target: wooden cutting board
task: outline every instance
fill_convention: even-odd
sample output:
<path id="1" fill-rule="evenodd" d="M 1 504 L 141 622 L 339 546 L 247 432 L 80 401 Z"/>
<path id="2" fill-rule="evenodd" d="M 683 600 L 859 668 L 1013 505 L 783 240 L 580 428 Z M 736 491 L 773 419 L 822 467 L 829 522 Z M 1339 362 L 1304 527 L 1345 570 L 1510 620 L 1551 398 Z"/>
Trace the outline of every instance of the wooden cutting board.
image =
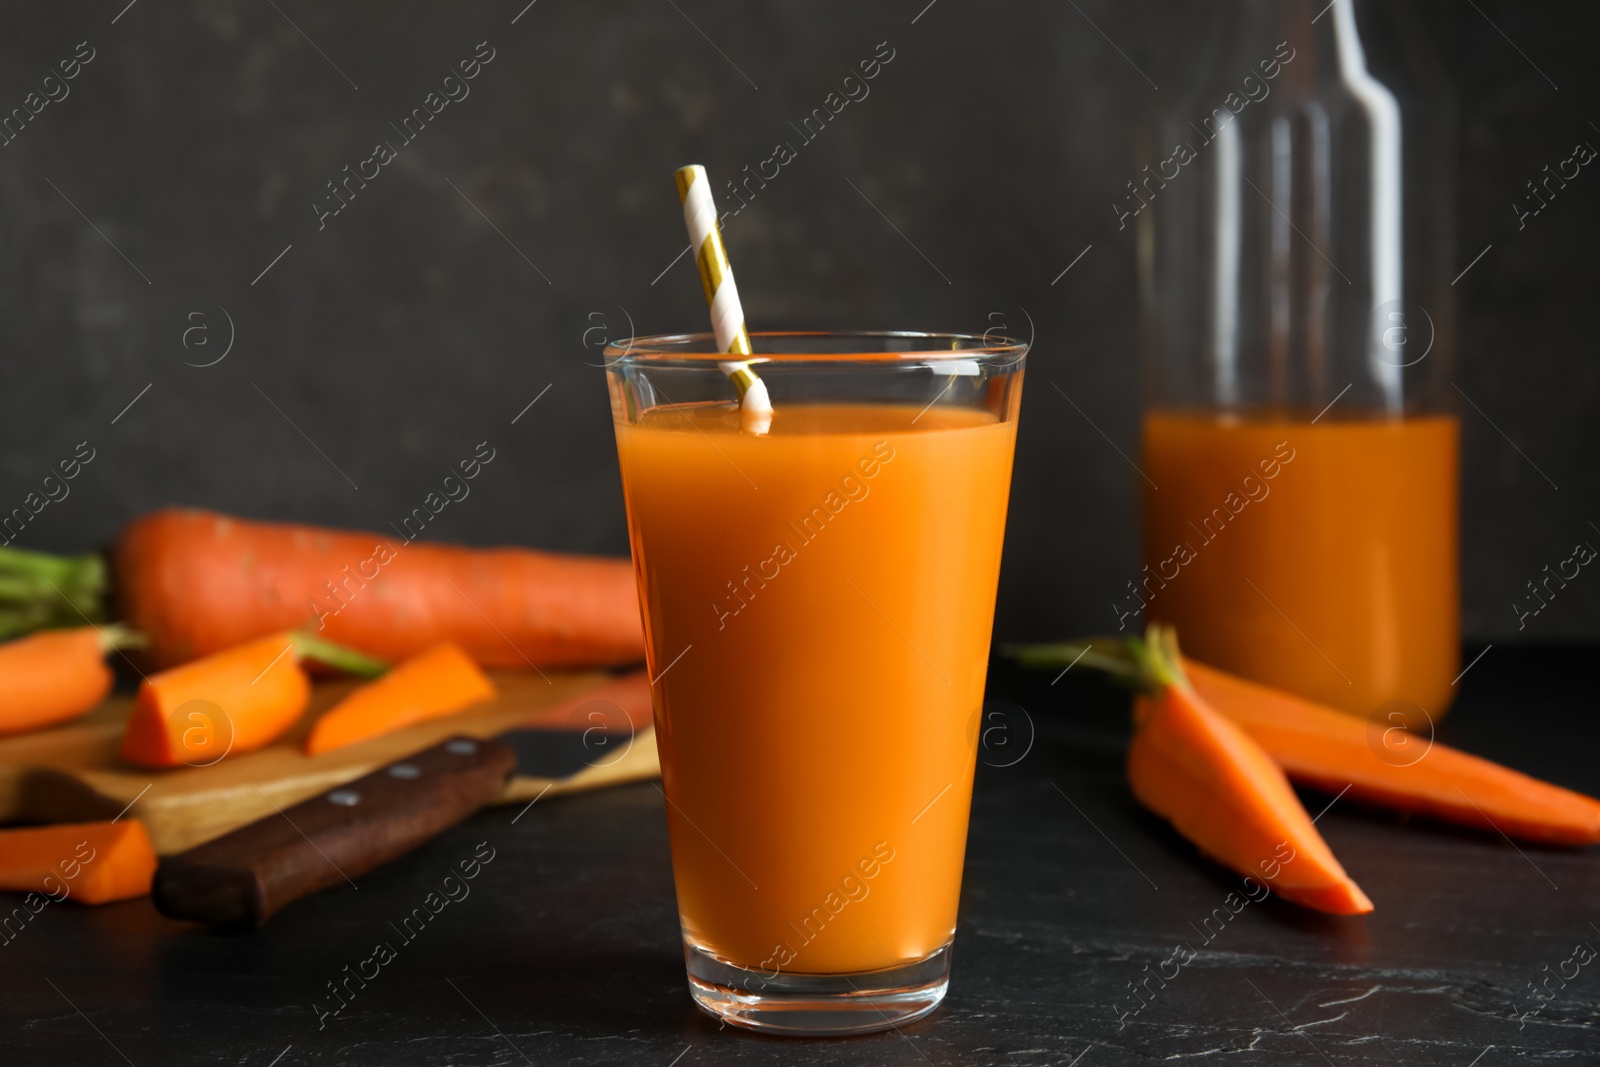
<path id="1" fill-rule="evenodd" d="M 54 729 L 0 739 L 0 823 L 51 823 L 108 819 L 124 811 L 144 822 L 157 852 L 164 855 L 185 850 L 457 734 L 486 737 L 529 723 L 583 729 L 593 724 L 575 719 L 563 706 L 611 677 L 599 672 L 570 673 L 550 672 L 548 678 L 526 673 L 492 674 L 500 696 L 461 714 L 438 719 L 311 758 L 301 748 L 313 720 L 357 684 L 349 681 L 317 682 L 308 714 L 280 741 L 264 749 L 224 759 L 212 766 L 151 770 L 123 762 L 117 752 L 133 698 L 120 694 L 80 719 Z M 507 803 L 653 777 L 659 773 L 653 730 L 642 728 L 622 755 L 560 782 L 514 776 L 498 802 Z M 554 713 L 540 720 L 541 709 Z"/>

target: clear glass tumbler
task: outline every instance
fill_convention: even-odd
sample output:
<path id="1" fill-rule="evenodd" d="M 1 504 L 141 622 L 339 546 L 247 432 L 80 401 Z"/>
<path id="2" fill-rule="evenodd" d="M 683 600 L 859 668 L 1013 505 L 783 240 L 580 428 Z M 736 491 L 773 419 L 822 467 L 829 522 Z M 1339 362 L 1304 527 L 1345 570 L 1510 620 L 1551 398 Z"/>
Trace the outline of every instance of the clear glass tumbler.
<path id="1" fill-rule="evenodd" d="M 639 338 L 607 348 L 608 380 L 647 646 L 677 893 L 692 997 L 710 1014 L 750 1029 L 793 1034 L 845 1034 L 890 1028 L 933 1011 L 947 988 L 1026 346 L 1005 338 L 913 333 L 757 333 L 753 368 L 767 386 L 775 412 L 767 434 L 742 431 L 736 395 L 709 334 Z"/>

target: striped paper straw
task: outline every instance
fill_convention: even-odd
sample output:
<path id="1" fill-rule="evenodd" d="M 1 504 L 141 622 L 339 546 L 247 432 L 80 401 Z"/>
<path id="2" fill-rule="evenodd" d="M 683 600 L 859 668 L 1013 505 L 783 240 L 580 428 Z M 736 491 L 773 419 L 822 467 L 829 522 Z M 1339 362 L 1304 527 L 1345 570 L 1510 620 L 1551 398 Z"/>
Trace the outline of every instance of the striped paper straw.
<path id="1" fill-rule="evenodd" d="M 692 165 L 677 169 L 675 174 L 686 226 L 709 307 L 718 351 L 748 357 L 752 350 L 736 285 L 717 222 L 717 211 L 704 166 Z M 763 435 L 770 427 L 772 408 L 765 385 L 746 361 L 724 361 L 718 365 L 733 383 L 740 397 L 743 429 Z"/>

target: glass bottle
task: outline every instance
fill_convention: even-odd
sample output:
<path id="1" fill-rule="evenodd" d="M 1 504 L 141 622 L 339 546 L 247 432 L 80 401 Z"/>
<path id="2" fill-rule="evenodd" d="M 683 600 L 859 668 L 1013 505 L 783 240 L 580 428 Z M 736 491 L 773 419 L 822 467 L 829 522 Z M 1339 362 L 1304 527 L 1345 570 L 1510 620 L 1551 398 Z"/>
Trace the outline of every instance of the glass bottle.
<path id="1" fill-rule="evenodd" d="M 1409 9 L 1387 0 L 1228 0 L 1186 13 L 1177 35 L 1191 66 L 1186 78 L 1159 91 L 1162 110 L 1144 126 L 1141 168 L 1116 213 L 1138 242 L 1143 376 L 1144 568 L 1116 609 L 1123 626 L 1138 613 L 1175 624 L 1186 652 L 1203 662 L 1367 716 L 1400 702 L 1437 717 L 1449 706 L 1459 665 L 1458 516 L 1458 422 L 1453 403 L 1453 97 Z"/>

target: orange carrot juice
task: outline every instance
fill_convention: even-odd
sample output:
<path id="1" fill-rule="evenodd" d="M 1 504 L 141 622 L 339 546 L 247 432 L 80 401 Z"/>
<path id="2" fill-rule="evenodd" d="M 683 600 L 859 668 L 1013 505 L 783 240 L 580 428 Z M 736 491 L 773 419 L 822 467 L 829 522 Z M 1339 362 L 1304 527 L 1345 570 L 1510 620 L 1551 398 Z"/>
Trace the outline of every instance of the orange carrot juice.
<path id="1" fill-rule="evenodd" d="M 741 432 L 738 409 L 723 403 L 660 407 L 615 428 L 644 616 L 679 908 L 686 939 L 725 961 L 766 974 L 837 974 L 882 969 L 926 958 L 951 940 L 955 921 L 1016 426 L 984 411 L 950 407 L 779 403 L 767 435 Z"/>
<path id="2" fill-rule="evenodd" d="M 1458 667 L 1458 420 L 1451 415 L 1347 420 L 1154 411 L 1144 421 L 1145 472 L 1156 487 L 1145 486 L 1145 568 L 1133 593 L 1148 606 L 1149 617 L 1176 624 L 1185 652 L 1206 663 L 1366 716 L 1391 701 L 1408 701 L 1436 717 L 1448 708 Z"/>

